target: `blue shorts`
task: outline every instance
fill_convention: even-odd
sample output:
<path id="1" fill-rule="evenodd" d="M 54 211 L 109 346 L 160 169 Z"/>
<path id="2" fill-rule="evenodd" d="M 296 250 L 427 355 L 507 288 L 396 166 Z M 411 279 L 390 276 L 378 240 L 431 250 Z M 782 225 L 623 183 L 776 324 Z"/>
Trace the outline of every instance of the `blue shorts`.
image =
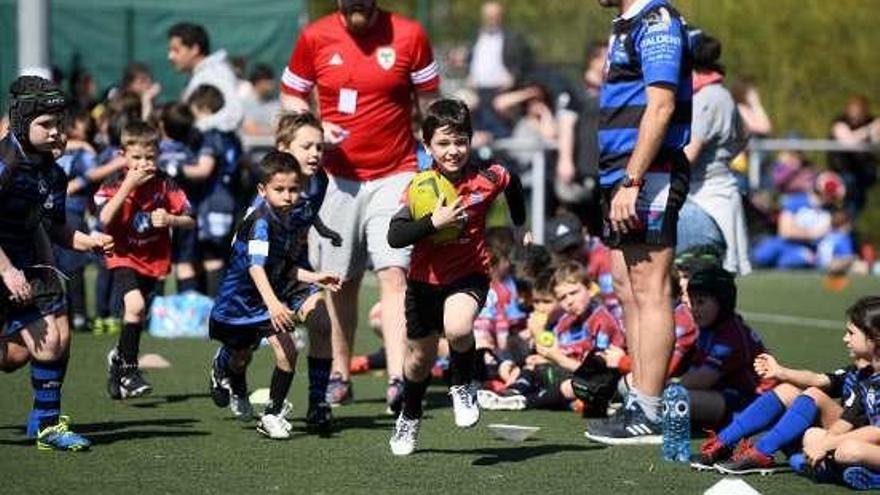
<path id="1" fill-rule="evenodd" d="M 66 313 L 66 301 L 60 275 L 51 268 L 46 268 L 25 268 L 24 274 L 31 287 L 32 299 L 24 305 L 14 304 L 9 298 L 9 293 L 5 286 L 0 282 L 0 336 L 13 336 L 32 323 L 46 316 Z"/>

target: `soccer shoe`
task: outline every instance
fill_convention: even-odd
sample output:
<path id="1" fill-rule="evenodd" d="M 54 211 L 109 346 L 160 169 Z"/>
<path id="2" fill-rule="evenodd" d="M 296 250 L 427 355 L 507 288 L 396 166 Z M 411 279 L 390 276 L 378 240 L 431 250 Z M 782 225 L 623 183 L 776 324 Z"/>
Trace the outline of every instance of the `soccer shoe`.
<path id="1" fill-rule="evenodd" d="M 526 398 L 520 394 L 512 394 L 504 395 L 496 393 L 490 390 L 479 390 L 477 393 L 477 401 L 481 409 L 490 410 L 522 410 L 526 409 Z"/>
<path id="2" fill-rule="evenodd" d="M 281 409 L 278 414 L 280 416 L 283 418 L 288 419 L 290 418 L 293 412 L 293 405 L 289 400 L 285 399 L 282 405 Z"/>
<path id="3" fill-rule="evenodd" d="M 698 455 L 690 463 L 691 467 L 699 471 L 714 470 L 717 463 L 729 460 L 733 452 L 731 448 L 723 444 L 718 437 L 715 431 L 708 430 L 709 437 L 701 444 Z"/>
<path id="4" fill-rule="evenodd" d="M 217 407 L 223 408 L 229 405 L 231 393 L 231 387 L 229 378 L 226 372 L 218 363 L 218 357 L 221 350 L 219 347 L 212 361 L 210 374 L 211 386 L 211 396 L 214 403 Z"/>
<path id="5" fill-rule="evenodd" d="M 480 409 L 477 403 L 476 390 L 473 384 L 467 384 L 465 385 L 451 386 L 449 390 L 449 394 L 452 398 L 453 404 L 453 413 L 456 426 L 463 428 L 470 428 L 477 424 L 480 418 Z"/>
<path id="6" fill-rule="evenodd" d="M 732 459 L 714 464 L 717 471 L 724 474 L 739 475 L 755 474 L 768 475 L 778 471 L 772 456 L 768 456 L 759 451 L 748 441 L 744 440 L 735 454 Z"/>
<path id="7" fill-rule="evenodd" d="M 105 330 L 107 335 L 119 335 L 122 330 L 122 321 L 117 318 L 108 318 L 105 322 Z"/>
<path id="8" fill-rule="evenodd" d="M 846 485 L 857 490 L 875 490 L 880 489 L 880 474 L 863 466 L 853 466 L 843 469 L 843 480 Z"/>
<path id="9" fill-rule="evenodd" d="M 353 389 L 351 381 L 343 380 L 341 376 L 337 375 L 332 375 L 329 380 L 327 390 L 326 401 L 333 407 L 348 404 L 352 402 L 354 398 Z"/>
<path id="10" fill-rule="evenodd" d="M 307 430 L 319 433 L 329 433 L 332 429 L 333 422 L 332 409 L 328 403 L 324 402 L 310 403 L 305 419 Z"/>
<path id="11" fill-rule="evenodd" d="M 404 456 L 412 454 L 417 447 L 420 424 L 420 419 L 406 419 L 402 414 L 397 417 L 392 435 L 389 443 L 392 453 L 397 456 Z"/>
<path id="12" fill-rule="evenodd" d="M 608 445 L 658 445 L 662 443 L 662 430 L 660 422 L 651 422 L 646 416 L 641 407 L 634 403 L 622 409 L 622 412 L 616 414 L 603 422 L 595 421 L 588 422 L 588 431 L 584 434 L 589 440 Z"/>
<path id="13" fill-rule="evenodd" d="M 247 394 L 239 395 L 235 394 L 231 394 L 230 398 L 229 407 L 236 419 L 247 422 L 253 420 L 253 408 Z"/>
<path id="14" fill-rule="evenodd" d="M 38 434 L 36 443 L 38 450 L 84 451 L 90 449 L 91 443 L 88 439 L 69 430 L 69 417 L 65 416 L 60 416 L 59 421 L 56 425 L 45 427 Z"/>
<path id="15" fill-rule="evenodd" d="M 278 440 L 290 438 L 290 433 L 292 428 L 289 422 L 281 415 L 264 414 L 258 422 L 256 428 L 258 432 L 269 438 Z"/>
<path id="16" fill-rule="evenodd" d="M 118 380 L 118 384 L 119 398 L 123 399 L 132 398 L 136 398 L 144 396 L 152 392 L 152 386 L 143 377 L 141 370 L 135 365 L 124 365 L 121 369 L 121 374 Z"/>
<path id="17" fill-rule="evenodd" d="M 386 392 L 386 413 L 395 416 L 399 414 L 403 403 L 403 395 L 404 383 L 402 379 L 396 376 L 390 378 Z"/>

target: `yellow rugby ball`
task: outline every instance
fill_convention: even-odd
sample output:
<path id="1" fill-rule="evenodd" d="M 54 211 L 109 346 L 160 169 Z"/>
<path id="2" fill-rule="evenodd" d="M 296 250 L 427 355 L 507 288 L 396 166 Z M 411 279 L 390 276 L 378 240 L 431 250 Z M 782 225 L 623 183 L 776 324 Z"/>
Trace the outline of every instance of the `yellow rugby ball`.
<path id="1" fill-rule="evenodd" d="M 438 172 L 433 170 L 428 170 L 417 174 L 411 181 L 408 192 L 408 199 L 410 211 L 413 219 L 420 219 L 433 212 L 442 194 L 444 200 L 443 204 L 448 205 L 454 202 L 458 196 L 455 187 L 448 179 Z M 435 243 L 446 243 L 458 239 L 462 229 L 457 225 L 443 228 L 430 237 Z"/>

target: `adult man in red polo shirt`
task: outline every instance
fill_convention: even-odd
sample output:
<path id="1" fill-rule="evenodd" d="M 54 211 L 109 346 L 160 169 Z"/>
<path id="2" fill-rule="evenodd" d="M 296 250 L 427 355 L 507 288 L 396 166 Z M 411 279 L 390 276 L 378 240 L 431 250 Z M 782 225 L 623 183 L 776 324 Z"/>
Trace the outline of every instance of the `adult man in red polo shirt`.
<path id="1" fill-rule="evenodd" d="M 333 327 L 334 372 L 328 393 L 330 403 L 341 403 L 351 399 L 349 364 L 358 314 L 357 301 L 361 278 L 368 263 L 376 272 L 380 282 L 382 325 L 389 373 L 388 406 L 396 412 L 399 405 L 405 341 L 403 313 L 405 275 L 410 253 L 408 249 L 392 249 L 387 243 L 388 225 L 397 208 L 397 201 L 416 169 L 416 143 L 411 128 L 411 117 L 414 104 L 431 99 L 439 86 L 438 70 L 427 35 L 417 22 L 377 8 L 375 0 L 337 0 L 339 10 L 308 25 L 301 34 L 282 77 L 282 107 L 289 111 L 306 111 L 309 107 L 307 99 L 313 88 L 317 88 L 317 99 L 328 147 L 323 163 L 331 179 L 319 216 L 344 238 L 341 247 L 314 236 L 309 242 L 316 247 L 311 258 L 321 270 L 339 273 L 345 282 L 340 291 L 329 294 L 329 306 Z"/>

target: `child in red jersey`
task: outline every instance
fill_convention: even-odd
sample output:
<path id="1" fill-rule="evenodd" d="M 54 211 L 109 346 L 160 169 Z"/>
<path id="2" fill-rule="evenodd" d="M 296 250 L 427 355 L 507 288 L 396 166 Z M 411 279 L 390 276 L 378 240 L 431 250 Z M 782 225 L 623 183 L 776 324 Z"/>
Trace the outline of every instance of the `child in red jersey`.
<path id="1" fill-rule="evenodd" d="M 468 107 L 458 100 L 444 99 L 430 105 L 422 126 L 423 138 L 433 159 L 433 168 L 454 184 L 458 198 L 447 206 L 442 195 L 432 214 L 415 221 L 411 215 L 406 191 L 400 210 L 390 222 L 387 242 L 394 248 L 414 245 L 407 281 L 405 304 L 408 347 L 404 365 L 404 386 L 402 410 L 397 419 L 390 444 L 393 455 L 410 455 L 416 446 L 422 413 L 422 403 L 436 356 L 441 333 L 448 339 L 450 351 L 450 388 L 456 425 L 464 428 L 474 426 L 480 418 L 473 384 L 476 352 L 472 329 L 474 320 L 484 304 L 489 286 L 489 254 L 485 239 L 485 216 L 492 202 L 501 192 L 505 193 L 514 223 L 520 226 L 526 218 L 521 183 L 500 165 L 478 166 L 469 161 L 472 132 Z M 449 242 L 438 243 L 430 237 L 438 230 L 457 223 L 461 229 L 461 236 Z"/>
<path id="2" fill-rule="evenodd" d="M 617 320 L 604 305 L 596 285 L 588 278 L 586 266 L 574 261 L 564 262 L 554 273 L 551 284 L 555 298 L 564 313 L 557 319 L 548 323 L 543 330 L 536 329 L 536 353 L 528 357 L 518 379 L 500 395 L 489 391 L 480 391 L 480 405 L 488 409 L 564 408 L 576 398 L 572 380 L 577 374 L 586 375 L 591 372 L 584 367 L 590 364 L 588 356 L 613 348 L 624 348 L 625 336 Z M 615 388 L 618 376 L 616 372 L 610 372 L 609 385 Z M 552 332 L 553 339 L 541 336 L 546 332 Z"/>
<path id="3" fill-rule="evenodd" d="M 157 169 L 156 160 L 158 154 L 159 134 L 151 125 L 141 122 L 132 122 L 122 132 L 123 155 L 128 163 L 126 169 L 107 181 L 95 195 L 95 205 L 101 208 L 99 219 L 105 231 L 115 239 L 116 249 L 107 259 L 107 266 L 113 273 L 113 299 L 122 303 L 124 327 L 117 346 L 110 351 L 108 391 L 112 399 L 138 397 L 150 392 L 152 388 L 141 376 L 138 365 L 139 340 L 151 298 L 170 269 L 171 257 L 171 228 L 186 229 L 195 227 L 186 195 L 169 176 Z"/>

